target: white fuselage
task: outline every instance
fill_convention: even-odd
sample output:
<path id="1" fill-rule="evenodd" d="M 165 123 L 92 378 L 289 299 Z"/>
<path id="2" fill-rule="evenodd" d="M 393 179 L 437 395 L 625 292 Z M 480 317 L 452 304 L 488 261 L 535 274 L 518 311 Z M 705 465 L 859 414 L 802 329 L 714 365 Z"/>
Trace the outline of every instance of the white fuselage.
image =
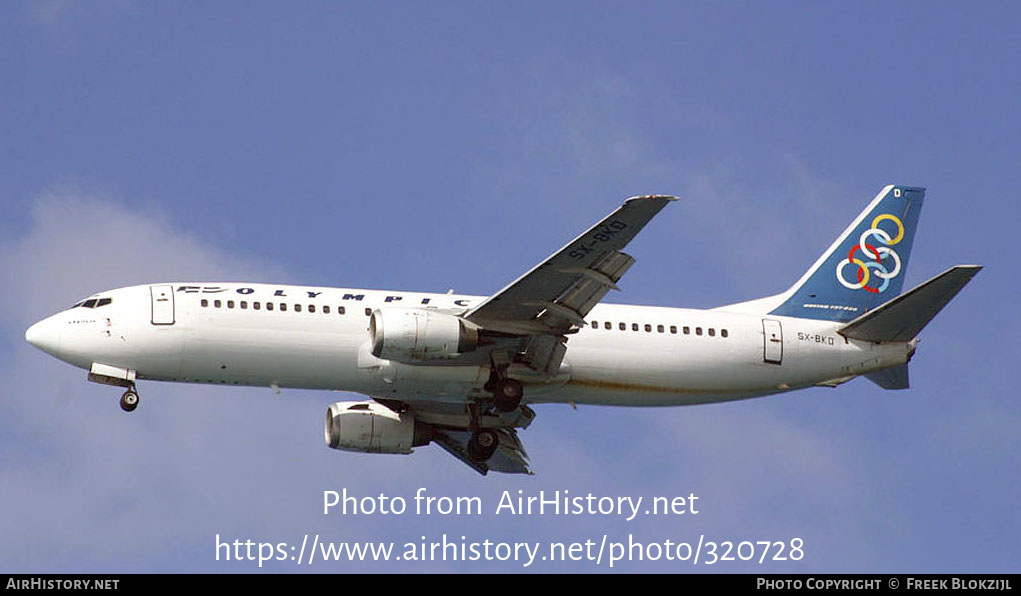
<path id="1" fill-rule="evenodd" d="M 58 358 L 87 369 L 96 363 L 136 371 L 139 379 L 202 383 L 351 391 L 381 398 L 462 402 L 481 393 L 488 376 L 488 360 L 458 365 L 471 359 L 431 364 L 403 364 L 375 358 L 369 351 L 369 313 L 387 307 L 432 308 L 457 315 L 485 299 L 478 296 L 237 283 L 174 283 L 129 287 L 96 294 L 111 303 L 93 308 L 81 306 L 58 313 L 33 326 L 38 345 Z M 586 317 L 586 326 L 568 337 L 566 357 L 557 375 L 544 378 L 517 364 L 508 371 L 525 384 L 525 401 L 632 406 L 686 405 L 761 396 L 819 384 L 835 384 L 857 375 L 907 362 L 912 342 L 878 343 L 849 340 L 838 334 L 835 322 L 723 311 L 608 304 L 598 304 Z"/>

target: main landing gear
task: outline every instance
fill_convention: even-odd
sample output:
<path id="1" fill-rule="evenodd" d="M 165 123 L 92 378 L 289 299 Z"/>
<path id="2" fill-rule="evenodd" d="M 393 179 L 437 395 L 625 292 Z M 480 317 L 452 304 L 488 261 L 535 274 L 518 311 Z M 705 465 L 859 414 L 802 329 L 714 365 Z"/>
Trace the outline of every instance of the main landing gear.
<path id="1" fill-rule="evenodd" d="M 496 430 L 481 427 L 481 415 L 490 402 L 499 413 L 513 412 L 521 406 L 523 397 L 523 387 L 520 381 L 508 377 L 507 372 L 511 359 L 505 354 L 493 352 L 489 378 L 483 389 L 493 395 L 491 402 L 484 398 L 467 403 L 467 410 L 471 435 L 467 445 L 468 456 L 473 462 L 482 463 L 491 458 L 501 443 Z"/>
<path id="2" fill-rule="evenodd" d="M 520 406 L 523 395 L 523 388 L 520 382 L 507 376 L 507 371 L 509 364 L 509 360 L 498 361 L 494 353 L 489 378 L 484 389 L 494 395 L 493 402 L 498 410 L 505 413 L 513 411 Z"/>
<path id="3" fill-rule="evenodd" d="M 520 381 L 507 377 L 507 370 L 510 362 L 508 358 L 497 358 L 498 355 L 494 353 L 489 379 L 483 389 L 493 394 L 492 405 L 501 413 L 513 412 L 521 406 L 523 395 L 523 387 Z M 480 421 L 484 400 L 468 403 L 469 429 L 472 433 L 467 446 L 468 454 L 471 460 L 478 463 L 483 463 L 491 457 L 499 446 L 499 435 L 495 430 L 481 428 Z"/>
<path id="4" fill-rule="evenodd" d="M 481 429 L 473 432 L 467 446 L 470 460 L 480 463 L 487 461 L 493 454 L 499 446 L 499 437 L 495 430 L 489 429 Z"/>
<path id="5" fill-rule="evenodd" d="M 467 445 L 468 458 L 477 463 L 484 463 L 492 455 L 499 443 L 498 435 L 489 429 L 481 429 L 481 417 L 482 407 L 480 401 L 476 400 L 466 404 L 468 419 L 468 430 L 472 432 Z"/>
<path id="6" fill-rule="evenodd" d="M 503 378 L 497 382 L 494 388 L 494 404 L 499 411 L 504 412 L 512 412 L 520 406 L 523 395 L 523 388 L 521 383 L 515 379 L 507 378 Z"/>
<path id="7" fill-rule="evenodd" d="M 499 446 L 499 436 L 494 429 L 481 428 L 481 418 L 482 408 L 479 400 L 467 403 L 467 410 L 469 421 L 469 429 L 472 433 L 467 444 L 468 457 L 474 462 L 481 464 L 489 460 Z"/>
<path id="8" fill-rule="evenodd" d="M 139 401 L 139 396 L 134 386 L 132 384 L 122 395 L 119 402 L 121 409 L 127 412 L 132 412 L 137 408 Z"/>

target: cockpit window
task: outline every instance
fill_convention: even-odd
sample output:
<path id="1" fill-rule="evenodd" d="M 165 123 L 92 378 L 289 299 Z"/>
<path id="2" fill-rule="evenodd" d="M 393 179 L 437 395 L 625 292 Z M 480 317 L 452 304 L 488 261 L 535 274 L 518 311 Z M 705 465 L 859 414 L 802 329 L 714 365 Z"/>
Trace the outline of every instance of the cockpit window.
<path id="1" fill-rule="evenodd" d="M 79 307 L 84 303 L 84 299 L 83 301 L 80 301 L 72 305 L 72 306 L 68 308 L 71 309 Z"/>
<path id="2" fill-rule="evenodd" d="M 71 308 L 83 307 L 84 308 L 96 308 L 108 305 L 112 303 L 112 298 L 91 298 L 79 302 L 70 307 Z"/>

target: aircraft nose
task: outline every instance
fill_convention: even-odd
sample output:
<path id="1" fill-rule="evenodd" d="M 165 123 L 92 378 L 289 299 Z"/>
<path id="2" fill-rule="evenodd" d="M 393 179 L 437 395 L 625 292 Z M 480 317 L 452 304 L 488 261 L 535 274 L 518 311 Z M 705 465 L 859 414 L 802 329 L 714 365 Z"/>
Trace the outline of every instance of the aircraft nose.
<path id="1" fill-rule="evenodd" d="M 57 322 L 51 317 L 40 321 L 34 324 L 27 329 L 25 333 L 25 338 L 28 343 L 54 356 L 59 356 L 60 342 L 60 328 Z"/>

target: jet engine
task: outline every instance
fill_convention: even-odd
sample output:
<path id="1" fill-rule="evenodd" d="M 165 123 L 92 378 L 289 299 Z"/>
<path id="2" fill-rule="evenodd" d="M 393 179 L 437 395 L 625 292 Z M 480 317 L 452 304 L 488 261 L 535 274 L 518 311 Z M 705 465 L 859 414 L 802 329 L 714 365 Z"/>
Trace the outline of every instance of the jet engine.
<path id="1" fill-rule="evenodd" d="M 341 450 L 376 453 L 407 454 L 412 453 L 412 447 L 427 445 L 429 441 L 429 426 L 419 422 L 409 414 L 399 414 L 378 403 L 370 401 L 360 402 L 338 402 L 330 405 L 327 412 L 324 433 L 325 442 L 329 447 Z"/>
<path id="2" fill-rule="evenodd" d="M 374 357 L 406 363 L 452 359 L 475 350 L 478 346 L 478 327 L 464 319 L 445 313 L 421 309 L 386 308 L 374 311 L 370 320 L 371 353 Z"/>

